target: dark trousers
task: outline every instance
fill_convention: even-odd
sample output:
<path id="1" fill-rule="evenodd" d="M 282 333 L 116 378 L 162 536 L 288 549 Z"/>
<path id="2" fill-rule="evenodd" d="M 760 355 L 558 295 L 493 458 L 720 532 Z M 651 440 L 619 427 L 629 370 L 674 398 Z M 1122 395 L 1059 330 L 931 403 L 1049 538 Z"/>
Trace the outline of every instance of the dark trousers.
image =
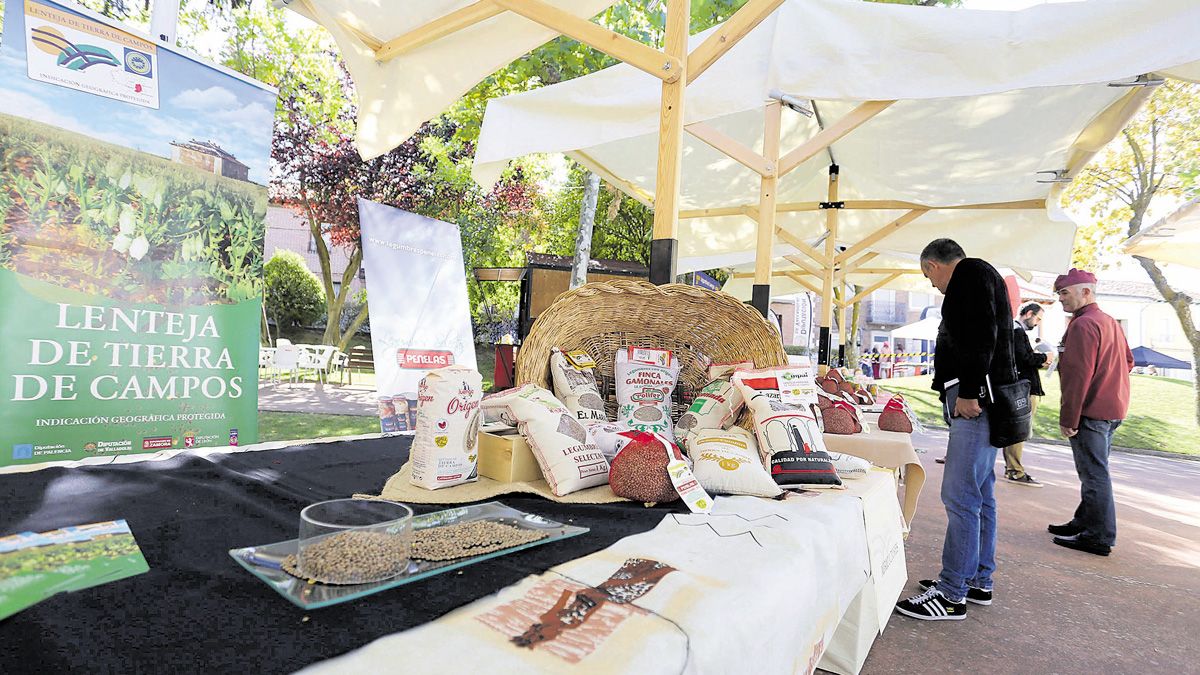
<path id="1" fill-rule="evenodd" d="M 1116 538 L 1116 516 L 1112 485 L 1108 464 L 1113 434 L 1121 424 L 1122 420 L 1099 420 L 1083 417 L 1077 434 L 1070 439 L 1076 470 L 1081 483 L 1081 501 L 1070 524 L 1082 529 L 1080 538 L 1112 546 Z"/>

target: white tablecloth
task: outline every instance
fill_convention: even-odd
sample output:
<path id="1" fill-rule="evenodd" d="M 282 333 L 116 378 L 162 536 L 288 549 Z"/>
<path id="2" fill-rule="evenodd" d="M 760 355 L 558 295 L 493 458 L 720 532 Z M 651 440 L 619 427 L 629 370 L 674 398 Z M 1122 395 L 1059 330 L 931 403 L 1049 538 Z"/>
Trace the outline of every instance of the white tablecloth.
<path id="1" fill-rule="evenodd" d="M 652 531 L 624 538 L 611 547 L 528 578 L 428 624 L 378 640 L 341 657 L 311 666 L 304 673 L 462 673 L 600 672 L 633 673 L 811 672 L 818 664 L 842 672 L 857 672 L 873 637 L 880 632 L 905 580 L 901 516 L 891 472 L 877 469 L 844 490 L 807 492 L 779 501 L 747 497 L 718 497 L 711 515 L 670 514 Z M 595 586 L 609 584 L 636 560 L 657 562 L 672 568 L 641 587 L 631 602 L 604 601 L 589 609 Z M 540 633 L 553 636 L 530 647 L 514 644 L 513 637 Z M 838 629 L 851 607 L 853 628 Z M 390 592 L 421 593 L 419 584 Z"/>

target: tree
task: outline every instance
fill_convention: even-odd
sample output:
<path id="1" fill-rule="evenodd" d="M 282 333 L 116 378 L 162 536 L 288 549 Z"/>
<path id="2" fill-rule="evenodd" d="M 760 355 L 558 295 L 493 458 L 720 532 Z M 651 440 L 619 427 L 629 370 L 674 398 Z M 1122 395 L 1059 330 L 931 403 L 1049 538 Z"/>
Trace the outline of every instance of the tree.
<path id="1" fill-rule="evenodd" d="M 1147 213 L 1156 205 L 1177 203 L 1200 195 L 1200 129 L 1195 122 L 1200 113 L 1200 86 L 1169 80 L 1157 89 L 1115 142 L 1106 148 L 1097 161 L 1078 176 L 1065 195 L 1065 202 L 1091 214 L 1092 221 L 1083 227 L 1077 237 L 1074 261 L 1077 266 L 1094 266 L 1123 239 L 1135 235 L 1145 226 Z M 1133 256 L 1148 276 L 1158 291 L 1175 312 L 1193 352 L 1193 361 L 1200 365 L 1200 335 L 1192 311 L 1195 298 L 1171 286 L 1159 264 L 1148 258 Z M 1196 388 L 1196 418 L 1200 424 L 1200 389 Z"/>
<path id="2" fill-rule="evenodd" d="M 274 321 L 280 333 L 310 325 L 325 313 L 325 297 L 319 281 L 309 269 L 301 256 L 292 251 L 277 251 L 264 266 L 264 305 L 267 313 Z"/>

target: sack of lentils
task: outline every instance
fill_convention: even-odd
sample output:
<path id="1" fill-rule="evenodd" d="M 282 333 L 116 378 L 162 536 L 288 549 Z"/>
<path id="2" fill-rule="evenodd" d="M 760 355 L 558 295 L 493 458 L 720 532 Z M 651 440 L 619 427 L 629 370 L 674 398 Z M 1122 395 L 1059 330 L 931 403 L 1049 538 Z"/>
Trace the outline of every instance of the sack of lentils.
<path id="1" fill-rule="evenodd" d="M 672 396 L 680 371 L 680 362 L 672 351 L 632 346 L 615 353 L 615 381 L 618 406 L 617 421 L 626 423 L 636 430 L 661 434 L 673 440 L 674 436 L 672 421 Z"/>

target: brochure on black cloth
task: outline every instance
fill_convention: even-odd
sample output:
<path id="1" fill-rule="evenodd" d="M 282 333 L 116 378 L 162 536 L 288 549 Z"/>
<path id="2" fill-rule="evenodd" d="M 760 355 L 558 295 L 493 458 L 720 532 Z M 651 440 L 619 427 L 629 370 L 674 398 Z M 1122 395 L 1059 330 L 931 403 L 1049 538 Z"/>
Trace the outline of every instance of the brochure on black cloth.
<path id="1" fill-rule="evenodd" d="M 149 568 L 126 522 L 118 520 L 68 527 L 39 533 L 24 532 L 0 538 L 0 621 L 57 593 L 76 591 L 145 573 Z"/>

